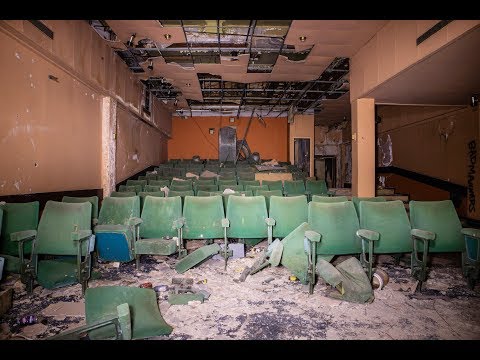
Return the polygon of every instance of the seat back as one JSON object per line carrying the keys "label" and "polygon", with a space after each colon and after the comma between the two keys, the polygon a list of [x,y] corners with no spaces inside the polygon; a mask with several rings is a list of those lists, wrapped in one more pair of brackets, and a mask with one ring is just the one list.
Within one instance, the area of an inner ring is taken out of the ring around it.
{"label": "seat back", "polygon": [[143,191],[146,192],[161,192],[162,190],[161,191],[162,186],[152,185],[145,185]]}
{"label": "seat back", "polygon": [[393,201],[373,201],[361,201],[359,206],[360,214],[360,228],[375,231],[380,234],[379,240],[374,242],[374,253],[403,253],[412,251],[412,242],[410,236],[411,227],[403,202],[399,200]]}
{"label": "seat back", "polygon": [[199,179],[195,181],[195,183],[197,186],[200,185],[215,185],[215,178],[204,178],[206,179],[199,178]]}
{"label": "seat back", "polygon": [[192,190],[192,186],[191,184],[181,185],[177,185],[175,184],[170,186],[170,190],[175,191],[187,191]]}
{"label": "seat back", "polygon": [[180,180],[178,179],[172,179],[170,186],[186,187],[189,189],[191,189],[193,185],[193,180],[191,179]]}
{"label": "seat back", "polygon": [[236,176],[234,172],[229,173],[221,172],[221,174],[218,179],[221,180],[234,180],[236,183]]}
{"label": "seat back", "polygon": [[282,180],[262,180],[262,185],[267,185],[270,191],[271,190],[279,190],[283,192],[283,184]]}
{"label": "seat back", "polygon": [[317,254],[322,255],[356,254],[362,252],[361,244],[361,240],[356,236],[356,232],[359,228],[359,221],[353,203],[349,201],[328,203],[326,202],[319,202],[311,201],[308,206],[308,222],[311,228],[322,235],[320,242],[317,245]]}
{"label": "seat back", "polygon": [[184,219],[183,234],[183,239],[210,239],[223,238],[224,234],[222,224],[222,220],[224,217],[224,212],[222,196],[218,195],[207,197],[200,197],[186,196],[184,201],[183,214]]}
{"label": "seat back", "polygon": [[214,191],[218,191],[218,185],[212,184],[198,184],[197,187],[197,192],[201,190],[202,191],[210,191],[208,192]]}
{"label": "seat back", "polygon": [[132,197],[136,196],[136,192],[129,192],[126,191],[122,192],[112,192],[110,195],[110,197]]}
{"label": "seat back", "polygon": [[142,190],[140,191],[143,191],[143,188],[146,184],[147,186],[147,180],[136,180],[128,179],[126,183],[127,186],[134,186],[138,185],[141,186]]}
{"label": "seat back", "polygon": [[[36,230],[38,225],[39,217],[39,204],[38,200],[33,202],[21,203],[8,203],[0,204],[0,209],[3,210],[3,218],[1,226],[0,249],[0,253],[19,257],[18,248],[18,243],[14,242],[10,240],[10,234],[14,232],[29,230]],[[25,253],[29,254],[31,250],[31,242],[27,242],[24,247]]]}
{"label": "seat back", "polygon": [[312,194],[327,194],[328,190],[325,180],[309,180],[307,179],[305,183],[306,189],[306,191],[308,191]]}
{"label": "seat back", "polygon": [[226,216],[230,222],[230,226],[227,229],[227,236],[231,238],[263,238],[267,237],[267,226],[264,220],[268,217],[264,196],[258,196],[248,197],[246,196],[229,196],[227,204]]}
{"label": "seat back", "polygon": [[194,196],[194,194],[193,190],[186,190],[180,191],[174,190],[170,190],[168,193],[168,197],[181,196],[181,197],[190,196]]}
{"label": "seat back", "polygon": [[429,242],[429,252],[461,252],[465,250],[465,244],[463,235],[461,233],[462,226],[454,206],[451,200],[445,200],[441,201],[410,201],[409,205],[410,213],[410,220],[412,228],[424,230],[436,233],[435,240]]}
{"label": "seat back", "polygon": [[[49,200],[46,204],[41,217],[38,227],[36,240],[34,250],[36,254],[73,255],[77,255],[77,243],[72,240],[71,235],[76,229],[81,230],[91,230],[91,220],[92,206],[91,202],[75,203],[58,202]],[[88,244],[85,241],[82,248],[82,254],[86,254]]]}
{"label": "seat back", "polygon": [[266,201],[267,211],[269,211],[270,205],[270,197],[273,196],[283,196],[283,194],[281,190],[270,190],[256,189],[254,195],[257,196],[264,196]]}
{"label": "seat back", "polygon": [[275,225],[273,228],[273,237],[278,237],[283,238],[285,237],[302,223],[307,221],[307,198],[303,195],[291,197],[275,196],[270,196],[270,202],[269,217],[275,219]]}
{"label": "seat back", "polygon": [[99,213],[98,224],[105,225],[126,225],[131,217],[140,217],[140,201],[139,196],[133,196],[131,197],[107,197],[103,200],[101,208]]}
{"label": "seat back", "polygon": [[243,185],[219,185],[219,191],[224,191],[226,189],[230,189],[236,191],[243,191],[244,189]]}
{"label": "seat back", "polygon": [[348,201],[348,200],[347,196],[336,196],[332,197],[326,196],[316,195],[312,195],[312,200],[313,202],[332,203],[343,202]]}
{"label": "seat back", "polygon": [[302,195],[304,194],[306,190],[305,188],[305,184],[303,180],[294,180],[290,181],[285,179],[284,184],[284,191],[285,195],[291,196]]}
{"label": "seat back", "polygon": [[263,190],[268,191],[269,189],[267,185],[245,185],[245,190],[247,191],[249,190],[253,192],[251,193],[255,193],[258,190]]}
{"label": "seat back", "polygon": [[142,186],[140,185],[129,185],[131,186],[123,185],[119,185],[118,191],[121,192],[133,192],[137,193],[142,191]]}
{"label": "seat back", "polygon": [[174,226],[174,222],[182,217],[182,202],[180,196],[163,198],[161,197],[157,197],[146,195],[142,209],[141,218],[143,221],[140,225],[140,238],[160,238],[166,236],[177,236],[177,231]]}
{"label": "seat back", "polygon": [[380,196],[376,197],[352,197],[352,201],[354,205],[358,216],[359,216],[359,205],[361,201],[378,202],[385,202],[386,200],[384,197]]}
{"label": "seat back", "polygon": [[250,190],[248,191],[236,191],[235,193],[231,194],[222,194],[223,201],[225,212],[227,207],[229,197],[232,195],[235,196],[246,196],[250,197],[254,195],[253,194]]}
{"label": "seat back", "polygon": [[238,184],[243,186],[246,191],[248,189],[245,187],[251,185],[256,186],[260,186],[260,181],[258,180],[250,180],[252,181],[244,180],[240,180],[239,179]]}
{"label": "seat back", "polygon": [[218,195],[222,195],[222,192],[220,191],[214,191],[212,192],[208,191],[198,190],[196,196],[199,197],[211,196]]}
{"label": "seat back", "polygon": [[237,176],[239,181],[254,181],[255,179],[255,173],[253,172],[239,172]]}
{"label": "seat back", "polygon": [[90,202],[92,205],[92,219],[94,218],[98,218],[98,198],[97,196],[85,197],[77,197],[63,196],[62,201],[62,202],[77,203],[86,202]]}
{"label": "seat back", "polygon": [[145,192],[140,192],[138,195],[140,199],[140,212],[141,212],[143,208],[144,202],[146,196],[161,197],[165,197],[165,193],[162,191],[143,191]]}
{"label": "seat back", "polygon": [[237,181],[233,179],[231,180],[218,179],[217,183],[219,186],[219,187],[224,185],[231,186],[235,186],[237,185]]}
{"label": "seat back", "polygon": [[170,185],[170,181],[168,180],[155,180],[151,179],[153,180],[148,180],[148,185],[153,186],[158,186],[162,187],[166,186],[169,187]]}

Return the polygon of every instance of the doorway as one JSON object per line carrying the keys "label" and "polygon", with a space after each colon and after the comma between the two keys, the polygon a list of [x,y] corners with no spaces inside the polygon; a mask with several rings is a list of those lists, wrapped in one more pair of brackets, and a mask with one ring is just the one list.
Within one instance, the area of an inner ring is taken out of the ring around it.
{"label": "doorway", "polygon": [[315,156],[315,174],[318,180],[324,179],[326,182],[329,188],[336,188],[336,163],[337,161],[336,156]]}
{"label": "doorway", "polygon": [[294,138],[294,164],[303,172],[310,173],[310,138]]}

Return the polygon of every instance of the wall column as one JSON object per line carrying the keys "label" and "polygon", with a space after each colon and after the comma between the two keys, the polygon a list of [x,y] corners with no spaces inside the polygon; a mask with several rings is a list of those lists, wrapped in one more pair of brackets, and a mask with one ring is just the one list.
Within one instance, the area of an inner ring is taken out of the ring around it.
{"label": "wall column", "polygon": [[352,196],[367,197],[371,197],[375,196],[375,110],[375,106],[374,99],[370,98],[362,98],[353,101],[351,104],[352,128]]}
{"label": "wall column", "polygon": [[310,157],[309,176],[314,176],[314,144],[315,138],[314,115],[295,115],[293,123],[289,124],[289,159],[292,164],[294,164],[294,138],[306,138],[310,139]]}
{"label": "wall column", "polygon": [[115,191],[116,181],[116,116],[117,102],[110,97],[107,96],[102,98],[101,108],[102,120],[102,167],[101,171],[102,175],[102,181],[103,197],[110,196],[111,192]]}

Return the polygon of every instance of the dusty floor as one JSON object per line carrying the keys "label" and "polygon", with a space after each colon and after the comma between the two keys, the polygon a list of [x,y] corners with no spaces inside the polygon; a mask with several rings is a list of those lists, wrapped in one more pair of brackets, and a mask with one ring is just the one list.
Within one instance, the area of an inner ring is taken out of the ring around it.
{"label": "dusty floor", "polygon": [[[457,257],[433,257],[429,279],[420,295],[411,291],[414,285],[407,267],[394,265],[392,257],[379,256],[379,266],[389,274],[390,280],[383,290],[375,290],[375,300],[370,304],[358,304],[335,300],[325,296],[330,287],[320,278],[312,295],[308,295],[308,287],[289,280],[290,273],[286,267],[267,268],[239,283],[238,279],[243,269],[253,264],[258,253],[253,248],[247,253],[247,257],[239,259],[230,259],[227,271],[223,269],[223,261],[211,259],[181,275],[177,274],[174,268],[176,261],[175,257],[145,256],[142,260],[142,271],[136,271],[134,262],[115,267],[113,263],[103,263],[95,270],[100,276],[88,283],[90,287],[109,285],[137,286],[148,281],[154,285],[171,284],[172,277],[193,277],[196,287],[207,290],[212,295],[203,303],[194,302],[189,305],[170,305],[161,293],[159,297],[160,310],[164,318],[174,329],[170,336],[163,336],[155,339],[480,339],[480,286],[471,291],[463,278]],[[25,288],[17,276],[10,275],[2,281],[1,287],[14,286],[14,305],[0,320],[0,339],[42,339],[56,334],[63,330],[84,324],[84,308],[80,284],[52,291],[37,286],[31,296],[26,295]],[[17,320],[30,313],[40,317],[40,322],[34,325],[21,326]],[[203,279],[207,280],[206,284],[196,284]],[[256,248],[265,247],[266,243],[262,242]]]}

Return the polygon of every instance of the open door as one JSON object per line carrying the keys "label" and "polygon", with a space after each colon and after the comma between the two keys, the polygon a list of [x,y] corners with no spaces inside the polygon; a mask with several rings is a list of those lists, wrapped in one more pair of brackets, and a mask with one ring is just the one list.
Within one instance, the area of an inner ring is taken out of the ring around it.
{"label": "open door", "polygon": [[301,171],[305,172],[310,173],[310,138],[294,138],[294,163]]}

